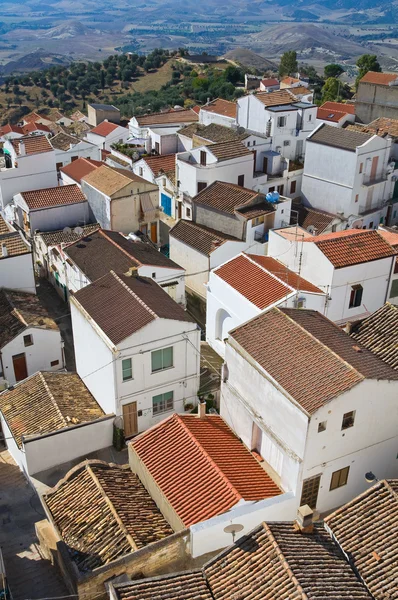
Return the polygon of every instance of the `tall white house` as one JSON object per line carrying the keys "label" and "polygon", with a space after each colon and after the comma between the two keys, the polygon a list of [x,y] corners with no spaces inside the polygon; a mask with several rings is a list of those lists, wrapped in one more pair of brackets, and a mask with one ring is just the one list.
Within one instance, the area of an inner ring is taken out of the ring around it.
{"label": "tall white house", "polygon": [[398,172],[395,167],[395,163],[391,159],[391,137],[339,128],[322,123],[307,139],[302,184],[302,193],[303,201],[306,205],[348,218],[348,227],[377,228],[379,224],[391,224],[397,220],[397,215],[393,218],[391,202],[393,198],[395,182]]}
{"label": "tall white house", "polygon": [[170,413],[190,410],[196,405],[200,371],[200,329],[190,316],[156,283],[150,278],[138,276],[137,269],[133,269],[127,274],[117,274],[113,271],[71,296],[70,301],[77,371],[94,397],[105,412],[122,416],[125,437],[130,437],[154,425]]}
{"label": "tall white house", "polygon": [[349,501],[368,487],[364,474],[371,470],[381,479],[397,476],[398,408],[397,402],[398,384],[398,372],[351,338],[337,326],[316,311],[284,308],[272,308],[232,331],[226,345],[224,376],[221,391],[221,414],[247,447],[258,455],[264,467],[285,492],[294,492],[296,509],[305,503],[322,514]]}

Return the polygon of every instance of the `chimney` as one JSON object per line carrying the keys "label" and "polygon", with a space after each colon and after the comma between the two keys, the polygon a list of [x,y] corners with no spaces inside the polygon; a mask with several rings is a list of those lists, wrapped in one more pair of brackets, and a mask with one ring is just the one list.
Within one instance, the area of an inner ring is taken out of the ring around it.
{"label": "chimney", "polygon": [[218,247],[222,245],[222,242],[219,240],[212,240],[211,247],[211,252],[218,248]]}
{"label": "chimney", "polygon": [[343,329],[348,335],[350,335],[352,331],[353,327],[353,325],[352,323],[348,321]]}
{"label": "chimney", "polygon": [[19,142],[19,154],[20,156],[24,156],[26,153],[25,149],[25,145],[24,142],[20,141]]}
{"label": "chimney", "polygon": [[7,257],[8,255],[8,250],[5,244],[6,243],[3,243],[1,248],[2,250],[2,257]]}
{"label": "chimney", "polygon": [[204,398],[199,398],[198,409],[198,415],[199,419],[201,419],[205,418],[206,414],[206,402],[202,399]]}
{"label": "chimney", "polygon": [[295,523],[295,527],[302,533],[312,533],[313,529],[313,518],[314,514],[312,509],[306,504],[299,507]]}
{"label": "chimney", "polygon": [[135,267],[130,267],[127,273],[124,274],[128,277],[138,277],[138,267],[134,266]]}

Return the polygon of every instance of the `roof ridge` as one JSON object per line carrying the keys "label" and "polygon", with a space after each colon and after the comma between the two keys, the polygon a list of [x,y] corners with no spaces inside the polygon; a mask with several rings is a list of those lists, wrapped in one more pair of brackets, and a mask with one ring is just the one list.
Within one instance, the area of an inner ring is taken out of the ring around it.
{"label": "roof ridge", "polygon": [[[98,229],[99,234],[106,238],[106,239],[120,251],[125,254],[128,258],[132,259],[135,262],[140,266],[142,266],[142,263],[136,259],[136,258],[131,255],[124,249],[108,236],[102,228]],[[115,232],[120,234],[118,235],[123,235],[118,232]]]}
{"label": "roof ridge", "polygon": [[158,315],[130,288],[112,269],[110,272],[115,279],[137,300],[151,315],[158,319]]}
{"label": "roof ridge", "polygon": [[44,386],[47,391],[51,401],[56,411],[64,423],[65,427],[67,427],[68,423],[66,419],[62,413],[45,379],[42,371],[40,371],[39,374],[40,379],[41,379]]}
{"label": "roof ridge", "polygon": [[[294,288],[288,283],[282,280],[273,273],[252,259],[249,254],[246,254],[246,252],[242,252],[242,253],[252,264],[256,266],[286,287],[290,289],[293,292],[297,291],[298,288]],[[298,274],[296,274],[301,281],[301,277]],[[286,267],[286,271],[290,271],[291,270]],[[263,256],[265,257],[263,258],[269,258],[267,257]],[[280,263],[283,267],[282,263]],[[274,257],[269,257],[272,258]]]}
{"label": "roof ridge", "polygon": [[262,523],[264,529],[279,560],[281,565],[285,571],[287,575],[298,591],[301,595],[301,600],[308,600],[308,597],[295,575],[288,562],[271,530],[266,522]]}
{"label": "roof ridge", "polygon": [[[228,478],[216,463],[198,440],[185,424],[182,419],[182,416],[177,413],[176,412],[175,416],[189,436],[194,442],[210,464],[221,477],[227,486],[235,495],[238,501],[244,499],[243,497],[234,485],[230,481]],[[192,415],[192,418],[196,418],[199,419],[199,417]],[[186,418],[189,415],[185,415]]]}

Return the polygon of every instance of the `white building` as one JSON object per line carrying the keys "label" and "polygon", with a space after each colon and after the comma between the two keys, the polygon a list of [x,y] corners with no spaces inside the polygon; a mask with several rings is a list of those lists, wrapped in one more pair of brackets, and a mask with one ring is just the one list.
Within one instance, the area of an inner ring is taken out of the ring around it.
{"label": "white building", "polygon": [[1,127],[0,128],[0,141],[4,143],[5,141],[13,139],[17,139],[23,137],[24,133],[22,127],[21,127],[17,125],[12,125],[8,124]]}
{"label": "white building", "polygon": [[113,271],[76,293],[70,301],[77,371],[104,411],[123,417],[125,437],[130,437],[159,422],[167,413],[184,411],[196,405],[200,370],[200,330],[193,320],[159,285],[149,278],[137,276],[137,270],[132,268],[129,275],[117,274]]}
{"label": "white building", "polygon": [[336,323],[341,324],[366,317],[384,304],[388,298],[391,277],[393,276],[396,255],[396,251],[376,230],[349,230],[315,236],[300,227],[292,227],[269,232],[268,255],[276,258],[291,270],[318,287],[328,295],[323,314]]}
{"label": "white building", "polygon": [[33,294],[36,294],[36,289],[31,246],[25,239],[22,233],[17,231],[3,219],[0,214],[0,288],[12,289]]}
{"label": "white building", "polygon": [[225,341],[230,330],[234,329],[246,321],[256,316],[265,310],[275,306],[293,308],[297,307],[323,311],[326,301],[326,293],[288,269],[284,264],[268,256],[253,255],[243,253],[211,271],[207,287],[206,320],[206,340],[209,344],[220,356],[225,357]]}
{"label": "white building", "polygon": [[239,126],[251,131],[256,132],[269,138],[271,145],[270,150],[281,154],[284,158],[294,160],[301,160],[304,155],[305,147],[305,141],[316,125],[316,119],[317,107],[310,103],[298,101],[294,94],[287,89],[274,92],[263,92],[256,94],[251,94],[238,99],[237,106],[237,122]]}
{"label": "white building", "polygon": [[[171,134],[175,133],[178,128],[183,127],[189,123],[198,122],[199,118],[196,112],[191,109],[173,109],[168,111],[133,117],[129,120],[129,130],[131,138],[133,138],[132,142],[138,143],[138,141],[144,146],[148,143],[151,136],[150,130],[157,129],[161,129],[166,136],[166,130]],[[155,139],[154,142],[159,141]]]}
{"label": "white building", "polygon": [[13,385],[39,370],[54,371],[64,368],[63,341],[58,327],[36,295],[20,292],[14,292],[3,289],[0,293],[0,315],[2,326],[0,335],[1,369],[0,385]]}
{"label": "white building", "polygon": [[111,144],[125,144],[129,136],[129,130],[126,128],[117,124],[109,122],[105,120],[95,127],[86,133],[86,141],[98,147],[97,148],[111,151]]}
{"label": "white building", "polygon": [[62,167],[81,158],[91,159],[99,161],[101,160],[101,151],[98,146],[65,133],[60,133],[51,138],[50,142],[55,151],[55,156],[57,172]]}
{"label": "white building", "polygon": [[20,192],[54,186],[58,183],[55,160],[55,152],[46,136],[41,136],[26,136],[19,138],[5,141],[3,148],[4,152],[5,166],[0,168],[0,186],[1,202],[3,210],[7,204],[11,202],[13,197]]}
{"label": "white building", "polygon": [[0,394],[0,414],[1,426],[9,452],[19,467],[28,478],[40,472],[80,458],[85,459],[88,454],[110,446],[112,442],[114,415],[105,415],[83,382],[76,373],[64,372],[53,373],[44,371],[33,375]]}
{"label": "white building", "polygon": [[259,89],[266,92],[276,91],[280,89],[280,83],[278,79],[274,78],[261,79]]}
{"label": "white building", "polygon": [[323,123],[340,128],[350,123],[355,123],[355,105],[351,104],[327,101],[318,108],[317,113],[317,119],[316,124],[319,125]]}
{"label": "white building", "polygon": [[349,225],[354,227],[377,228],[380,223],[391,224],[392,218],[389,202],[393,198],[395,181],[398,171],[390,159],[391,149],[391,139],[373,134],[334,127],[322,123],[307,139],[302,188],[303,201],[306,205],[324,210],[334,214],[341,214],[348,219]]}
{"label": "white building", "polygon": [[207,103],[206,105],[202,106],[199,112],[199,121],[201,124],[208,125],[212,123],[216,123],[223,126],[232,127],[237,124],[237,120],[236,116],[237,112],[237,104],[220,98]]}
{"label": "white building", "polygon": [[354,346],[352,338],[316,311],[272,308],[232,331],[226,344],[226,366],[221,391],[221,414],[248,448],[255,451],[264,462],[264,468],[274,474],[274,479],[285,492],[291,491],[296,496],[291,515],[287,519],[293,519],[298,507],[305,504],[323,514],[349,501],[367,487],[364,474],[370,470],[378,474],[380,478],[396,477],[397,473],[398,410],[397,403],[398,373],[359,344]]}
{"label": "white building", "polygon": [[29,237],[33,237],[35,230],[47,231],[56,230],[69,226],[84,225],[90,221],[89,212],[89,206],[85,196],[76,184],[68,185],[23,192],[17,194],[14,198],[13,203],[8,206],[6,213],[11,214],[14,223]]}

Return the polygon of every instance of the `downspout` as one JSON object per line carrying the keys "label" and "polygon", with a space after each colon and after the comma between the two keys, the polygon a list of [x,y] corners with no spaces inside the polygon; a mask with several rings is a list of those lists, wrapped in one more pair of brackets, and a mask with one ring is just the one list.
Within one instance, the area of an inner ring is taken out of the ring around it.
{"label": "downspout", "polygon": [[396,263],[397,257],[394,255],[393,257],[389,275],[388,283],[384,304],[388,301],[390,289],[392,284],[392,277],[394,269]]}

